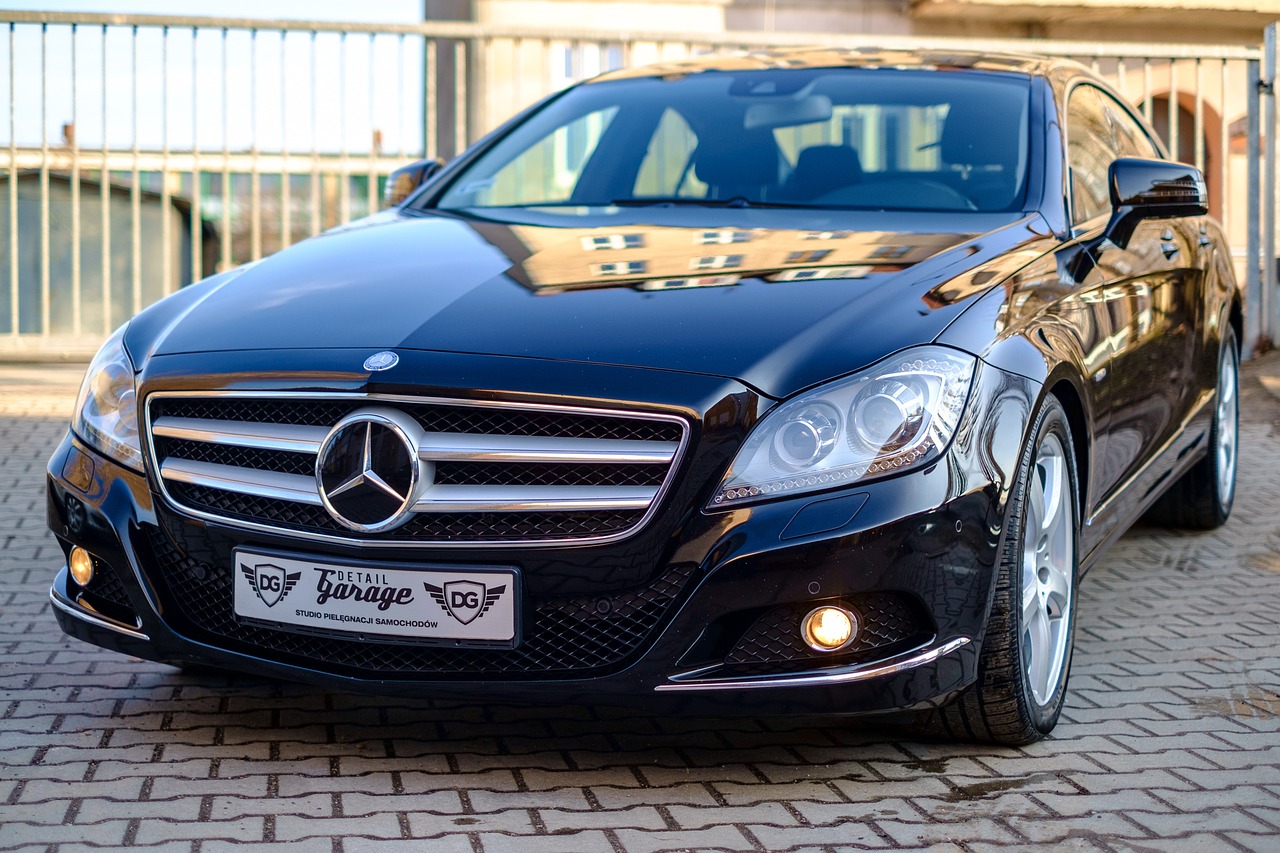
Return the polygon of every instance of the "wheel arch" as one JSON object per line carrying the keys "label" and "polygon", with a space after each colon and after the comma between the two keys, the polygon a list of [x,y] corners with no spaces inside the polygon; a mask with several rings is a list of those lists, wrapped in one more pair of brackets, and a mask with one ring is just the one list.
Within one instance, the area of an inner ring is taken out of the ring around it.
{"label": "wheel arch", "polygon": [[1086,517],[1086,484],[1090,481],[1089,476],[1091,459],[1084,403],[1075,385],[1065,378],[1060,378],[1050,387],[1049,394],[1056,398],[1065,411],[1071,433],[1071,442],[1076,466],[1078,524],[1083,524]]}

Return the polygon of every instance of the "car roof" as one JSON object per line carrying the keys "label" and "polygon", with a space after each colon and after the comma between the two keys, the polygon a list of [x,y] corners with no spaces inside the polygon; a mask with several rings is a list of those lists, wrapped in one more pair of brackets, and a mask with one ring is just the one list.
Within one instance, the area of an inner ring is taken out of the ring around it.
{"label": "car roof", "polygon": [[998,53],[958,50],[927,49],[913,50],[890,48],[849,48],[816,46],[780,48],[711,54],[607,72],[588,82],[601,82],[625,79],[674,76],[711,71],[748,71],[797,68],[903,68],[992,71],[1044,76],[1062,66],[1083,72],[1087,69],[1069,60],[1030,54]]}

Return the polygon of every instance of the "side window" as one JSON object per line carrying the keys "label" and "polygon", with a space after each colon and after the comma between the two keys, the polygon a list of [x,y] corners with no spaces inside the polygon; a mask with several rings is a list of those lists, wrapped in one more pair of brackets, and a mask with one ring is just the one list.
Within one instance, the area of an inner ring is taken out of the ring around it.
{"label": "side window", "polygon": [[1160,156],[1154,144],[1128,110],[1106,93],[1100,93],[1104,111],[1109,120],[1115,149],[1119,157],[1136,157],[1159,160]]}
{"label": "side window", "polygon": [[486,179],[472,181],[457,191],[471,197],[469,204],[484,206],[527,205],[560,202],[569,200],[585,165],[617,111],[615,106],[581,116],[557,128],[504,165]]}
{"label": "side window", "polygon": [[1070,169],[1073,212],[1073,223],[1080,224],[1110,211],[1108,180],[1108,167],[1118,156],[1114,146],[1110,124],[1104,110],[1098,91],[1092,86],[1079,86],[1072,91],[1068,103],[1067,129],[1068,163]]}
{"label": "side window", "polygon": [[668,197],[673,196],[702,197],[706,196],[707,186],[696,179],[689,163],[698,143],[697,136],[679,113],[669,108],[662,115],[654,131],[637,175],[634,191],[634,196]]}

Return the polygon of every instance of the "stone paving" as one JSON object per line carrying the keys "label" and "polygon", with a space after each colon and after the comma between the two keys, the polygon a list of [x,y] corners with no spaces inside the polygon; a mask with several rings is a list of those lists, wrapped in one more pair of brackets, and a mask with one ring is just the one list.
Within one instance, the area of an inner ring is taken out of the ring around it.
{"label": "stone paving", "polygon": [[1149,851],[1280,850],[1280,518],[1280,406],[1263,381],[1280,390],[1280,355],[1246,364],[1241,480],[1235,513],[1226,529],[1201,536],[1141,528],[1124,537],[1082,585],[1080,629],[1068,707],[1053,738],[1023,750],[929,742],[829,719],[661,719],[608,709],[479,706],[379,698],[217,674],[191,674],[99,650],[65,638],[53,622],[45,592],[61,556],[43,524],[43,467],[69,416],[77,369],[0,368],[0,840],[0,849],[43,851],[138,848],[209,853],[233,846],[270,851],[463,851],[467,853],[715,850],[730,851],[958,850],[1021,849]]}

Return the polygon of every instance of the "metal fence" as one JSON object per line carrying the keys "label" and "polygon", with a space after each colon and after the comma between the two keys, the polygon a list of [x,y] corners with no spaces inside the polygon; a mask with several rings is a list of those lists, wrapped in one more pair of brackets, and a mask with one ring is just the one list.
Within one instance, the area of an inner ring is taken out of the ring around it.
{"label": "metal fence", "polygon": [[90,352],[110,330],[159,297],[212,272],[251,260],[376,209],[387,172],[421,155],[450,157],[510,114],[561,86],[610,68],[720,51],[800,44],[1032,52],[1069,56],[1092,66],[1139,106],[1177,156],[1206,170],[1212,210],[1228,230],[1248,302],[1247,346],[1270,343],[1280,329],[1280,301],[1276,295],[1275,25],[1258,48],[733,32],[709,38],[660,33],[572,32],[450,22],[390,25],[163,16],[0,11],[0,56],[7,57],[8,135],[0,150],[0,291],[0,355],[79,356]]}

